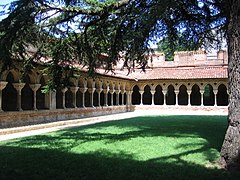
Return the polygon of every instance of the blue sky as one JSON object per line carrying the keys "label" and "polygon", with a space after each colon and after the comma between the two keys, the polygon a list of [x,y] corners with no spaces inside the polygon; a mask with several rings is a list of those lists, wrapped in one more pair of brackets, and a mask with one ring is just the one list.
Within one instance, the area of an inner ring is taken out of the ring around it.
{"label": "blue sky", "polygon": [[[5,4],[8,4],[14,0],[1,0],[0,3],[0,12],[4,10],[7,10],[7,7],[4,8],[6,9],[3,8]],[[0,20],[6,17],[7,16],[0,16]]]}

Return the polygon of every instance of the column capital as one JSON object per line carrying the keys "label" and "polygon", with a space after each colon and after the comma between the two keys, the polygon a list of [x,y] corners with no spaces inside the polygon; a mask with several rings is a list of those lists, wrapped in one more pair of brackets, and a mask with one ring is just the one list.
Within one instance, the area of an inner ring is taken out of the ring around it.
{"label": "column capital", "polygon": [[62,93],[65,93],[68,89],[69,88],[65,88],[61,89]]}
{"label": "column capital", "polygon": [[140,90],[139,93],[142,94],[145,92],[142,90]]}
{"label": "column capital", "polygon": [[97,89],[95,88],[88,88],[88,92],[91,93],[95,93],[93,92]]}
{"label": "column capital", "polygon": [[116,94],[118,94],[122,91],[119,90],[115,90]]}
{"label": "column capital", "polygon": [[31,84],[29,85],[31,89],[35,92],[41,87],[41,84]]}
{"label": "column capital", "polygon": [[70,89],[72,93],[76,93],[78,91],[79,87],[75,86],[71,87],[70,88]]}
{"label": "column capital", "polygon": [[0,90],[3,90],[6,86],[8,82],[2,81],[0,81]]}
{"label": "column capital", "polygon": [[116,91],[113,89],[109,90],[110,93],[112,94]]}
{"label": "column capital", "polygon": [[97,94],[98,93],[101,93],[103,90],[103,88],[98,88],[100,89],[96,89]]}
{"label": "column capital", "polygon": [[166,90],[162,90],[162,92],[165,96],[166,95],[168,91]]}
{"label": "column capital", "polygon": [[217,89],[213,89],[213,93],[216,95],[218,92],[218,90]]}
{"label": "column capital", "polygon": [[202,94],[204,94],[204,90],[202,90],[198,91]]}
{"label": "column capital", "polygon": [[87,89],[86,87],[82,88],[79,88],[79,90],[83,93],[84,93],[88,90]]}
{"label": "column capital", "polygon": [[152,95],[154,95],[156,91],[154,90],[152,90],[150,91]]}
{"label": "column capital", "polygon": [[107,89],[103,89],[104,94],[107,94],[109,90],[108,87]]}
{"label": "column capital", "polygon": [[179,90],[174,90],[175,94],[179,94]]}
{"label": "column capital", "polygon": [[18,91],[21,91],[22,89],[25,85],[25,83],[13,83],[14,88]]}

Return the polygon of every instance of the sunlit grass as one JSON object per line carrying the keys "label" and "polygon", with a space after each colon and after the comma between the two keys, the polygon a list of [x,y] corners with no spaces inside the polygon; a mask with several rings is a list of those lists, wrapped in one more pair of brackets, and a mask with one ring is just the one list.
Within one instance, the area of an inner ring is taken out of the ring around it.
{"label": "sunlit grass", "polygon": [[[232,175],[212,165],[217,161],[227,125],[226,117],[222,116],[148,116],[144,117],[139,117],[118,121],[114,121],[70,129],[61,130],[61,131],[4,142],[0,143],[0,166],[5,168],[0,169],[0,178],[12,178],[16,177],[41,179],[44,178],[59,177],[56,179],[160,179],[212,179],[219,178],[221,179],[232,178]],[[234,177],[240,177],[235,174]]]}

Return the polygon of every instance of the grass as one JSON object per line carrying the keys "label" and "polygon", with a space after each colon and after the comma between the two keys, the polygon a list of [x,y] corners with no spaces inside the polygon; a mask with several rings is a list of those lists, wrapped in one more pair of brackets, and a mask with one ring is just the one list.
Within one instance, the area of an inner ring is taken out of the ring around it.
{"label": "grass", "polygon": [[46,134],[13,140],[0,143],[0,179],[99,179],[110,180],[127,179],[136,180],[147,179],[152,180],[161,179],[240,179],[240,173],[236,172],[227,172],[219,168],[214,163],[219,159],[219,153],[223,140],[227,125],[227,120],[225,116],[144,116],[118,121],[107,122],[98,124],[63,130]]}

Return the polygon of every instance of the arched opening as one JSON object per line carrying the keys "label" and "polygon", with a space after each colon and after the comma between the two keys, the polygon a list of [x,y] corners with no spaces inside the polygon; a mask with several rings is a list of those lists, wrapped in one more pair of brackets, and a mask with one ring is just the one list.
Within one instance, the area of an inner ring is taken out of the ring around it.
{"label": "arched opening", "polygon": [[176,103],[176,95],[175,94],[173,85],[169,85],[168,88],[168,90],[166,96],[166,104],[169,105],[175,105]]}
{"label": "arched opening", "polygon": [[21,99],[22,97],[21,102],[22,103],[21,106],[23,110],[33,110],[33,105],[34,101],[33,98],[34,94],[32,90],[29,85],[30,83],[31,85],[31,82],[29,76],[27,75],[24,80],[25,80],[25,85],[22,90]]}
{"label": "arched opening", "polygon": [[123,95],[120,91],[119,96],[119,105],[122,105],[122,99]]}
{"label": "arched opening", "polygon": [[111,106],[111,93],[109,91],[107,95],[108,95],[108,106]]}
{"label": "arched opening", "polygon": [[85,92],[85,107],[90,107],[91,106],[90,101],[90,94],[88,90]]}
{"label": "arched opening", "polygon": [[124,93],[124,105],[128,104],[127,103],[127,95],[128,94]]}
{"label": "arched opening", "polygon": [[[141,101],[141,96],[139,92],[139,88],[136,84],[133,88],[132,99],[132,104],[135,105],[139,105]],[[125,101],[124,104],[126,104]]]}
{"label": "arched opening", "polygon": [[96,89],[93,94],[93,106],[97,107],[99,104],[99,103],[98,100],[99,102],[98,96],[98,92],[97,94]]}
{"label": "arched opening", "polygon": [[76,106],[79,107],[83,107],[82,100],[82,94],[79,88],[78,91],[76,93]]}
{"label": "arched opening", "polygon": [[190,99],[191,105],[201,105],[201,95],[199,86],[195,84],[192,88],[192,93],[191,91]]}
{"label": "arched opening", "polygon": [[103,90],[100,94],[100,105],[103,106],[104,106],[104,94]]}
{"label": "arched opening", "polygon": [[2,91],[2,109],[5,111],[16,111],[17,109],[17,90],[14,88],[13,83],[15,82],[13,74],[10,72],[7,76],[6,81],[8,82],[6,86]]}
{"label": "arched opening", "polygon": [[220,106],[227,106],[228,104],[228,96],[227,89],[225,85],[221,84],[218,88],[217,99],[217,105]]}
{"label": "arched opening", "polygon": [[63,107],[63,94],[61,90],[59,88],[56,92],[56,108],[58,109],[62,109]]}
{"label": "arched opening", "polygon": [[150,89],[149,85],[147,85],[144,87],[143,100],[143,104],[147,105],[151,105],[152,104],[152,100],[151,87]]}
{"label": "arched opening", "polygon": [[71,90],[69,88],[65,93],[65,107],[68,108],[73,108],[73,94]]}
{"label": "arched opening", "polygon": [[155,89],[154,100],[154,104],[157,105],[163,105],[164,101],[164,96],[162,92],[162,88],[159,84],[158,87],[157,85]]}
{"label": "arched opening", "polygon": [[187,89],[185,85],[181,85],[179,89],[178,100],[178,104],[181,105],[188,105],[188,96]]}
{"label": "arched opening", "polygon": [[203,101],[204,106],[213,106],[214,104],[214,98],[213,87],[209,84],[207,84],[204,89],[203,100]]}
{"label": "arched opening", "polygon": [[116,105],[116,93],[114,91],[113,96],[113,105]]}

